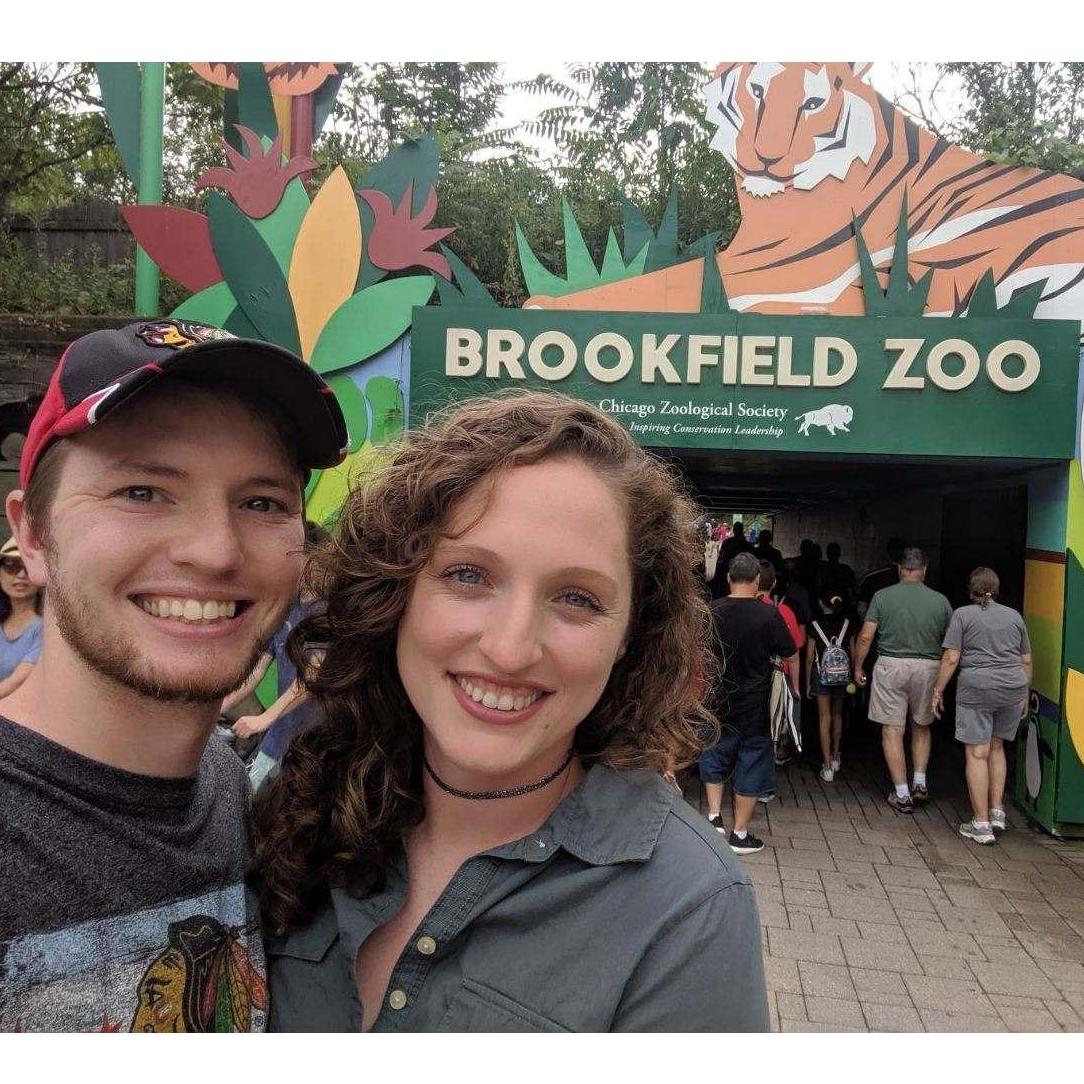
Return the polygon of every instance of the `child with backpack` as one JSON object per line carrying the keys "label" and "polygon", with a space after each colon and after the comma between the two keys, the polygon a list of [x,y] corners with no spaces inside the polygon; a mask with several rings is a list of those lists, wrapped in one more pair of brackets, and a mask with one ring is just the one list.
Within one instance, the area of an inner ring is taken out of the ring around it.
{"label": "child with backpack", "polygon": [[842,731],[844,699],[847,687],[852,679],[851,648],[855,633],[854,622],[847,616],[845,598],[833,588],[822,601],[823,614],[810,622],[805,658],[808,695],[818,701],[819,733],[823,765],[820,772],[821,780],[832,783],[840,767],[840,747]]}

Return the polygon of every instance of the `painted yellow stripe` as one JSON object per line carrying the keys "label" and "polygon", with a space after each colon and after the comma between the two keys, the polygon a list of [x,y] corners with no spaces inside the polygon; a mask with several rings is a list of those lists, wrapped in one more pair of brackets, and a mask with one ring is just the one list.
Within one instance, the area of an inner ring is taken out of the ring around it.
{"label": "painted yellow stripe", "polygon": [[1032,687],[1047,699],[1056,704],[1060,702],[1062,670],[1062,630],[1060,622],[1053,622],[1028,615],[1026,620],[1032,652],[1033,666]]}
{"label": "painted yellow stripe", "polygon": [[1065,565],[1044,561],[1026,560],[1025,568],[1024,616],[1029,618],[1034,617],[1053,622],[1060,626],[1063,620],[1065,583]]}

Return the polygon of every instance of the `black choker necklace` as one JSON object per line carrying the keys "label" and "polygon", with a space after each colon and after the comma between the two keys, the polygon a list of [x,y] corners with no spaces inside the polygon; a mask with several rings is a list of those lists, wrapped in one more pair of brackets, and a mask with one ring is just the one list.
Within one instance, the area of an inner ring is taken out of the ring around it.
{"label": "black choker necklace", "polygon": [[467,791],[454,788],[442,780],[435,772],[427,759],[423,756],[424,767],[437,786],[447,793],[459,798],[474,800],[487,800],[502,799],[520,796],[541,789],[555,780],[567,769],[573,758],[575,752],[571,749],[568,755],[558,768],[540,780],[532,783],[510,788],[486,791]]}

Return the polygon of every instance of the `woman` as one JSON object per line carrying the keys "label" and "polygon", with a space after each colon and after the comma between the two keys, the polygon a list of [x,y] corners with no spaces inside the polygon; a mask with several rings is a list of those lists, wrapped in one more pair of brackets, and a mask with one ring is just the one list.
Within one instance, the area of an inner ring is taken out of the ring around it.
{"label": "woman", "polygon": [[851,650],[855,629],[846,612],[847,605],[843,595],[830,589],[821,599],[822,615],[810,622],[805,654],[806,686],[810,698],[815,698],[818,709],[819,737],[822,756],[821,780],[832,783],[842,764],[840,755],[845,694],[852,675]]}
{"label": "woman", "polygon": [[40,654],[42,622],[41,616],[42,602],[40,589],[29,580],[16,540],[11,537],[0,549],[0,624],[3,634],[0,638],[0,699],[9,695],[22,684],[31,671]]}
{"label": "woman", "polygon": [[296,739],[258,799],[255,872],[268,941],[272,1030],[482,1031],[545,1030],[766,1030],[768,1024],[757,915],[751,884],[717,834],[665,783],[660,772],[692,760],[715,725],[697,697],[695,674],[708,672],[708,611],[695,588],[695,513],[664,469],[596,408],[561,396],[533,393],[463,403],[421,429],[372,482],[350,494],[335,538],[316,555],[307,578],[327,609],[300,624],[292,647],[299,662],[304,643],[326,645],[320,669],[306,681],[326,719]]}
{"label": "woman", "polygon": [[1013,741],[1027,703],[1032,663],[1030,642],[1024,620],[1018,612],[997,602],[1000,581],[994,570],[980,566],[970,574],[968,590],[972,603],[954,611],[943,642],[944,652],[932,696],[933,712],[941,717],[944,691],[958,665],[961,669],[956,694],[956,738],[966,746],[965,772],[973,813],[973,819],[960,825],[959,834],[979,844],[994,844],[995,834],[1007,828],[1003,801],[1006,779],[1005,741]]}

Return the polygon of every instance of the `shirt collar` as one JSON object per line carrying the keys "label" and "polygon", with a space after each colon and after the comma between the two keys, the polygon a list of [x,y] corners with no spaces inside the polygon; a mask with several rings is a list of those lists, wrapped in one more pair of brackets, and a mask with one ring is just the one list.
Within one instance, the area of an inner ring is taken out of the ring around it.
{"label": "shirt collar", "polygon": [[554,843],[590,865],[608,865],[623,862],[642,862],[650,858],[673,803],[674,793],[657,772],[642,770],[620,772],[606,765],[596,764],[589,769],[581,785],[560,804],[542,828],[551,832]]}

